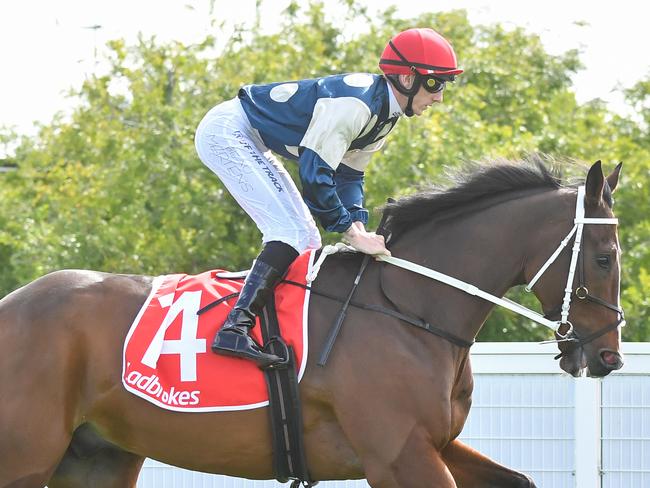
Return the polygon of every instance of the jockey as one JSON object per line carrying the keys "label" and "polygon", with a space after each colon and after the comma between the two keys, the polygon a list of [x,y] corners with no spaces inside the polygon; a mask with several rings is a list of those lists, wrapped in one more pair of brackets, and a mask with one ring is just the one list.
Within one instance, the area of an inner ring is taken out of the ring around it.
{"label": "jockey", "polygon": [[[248,335],[270,294],[300,252],[321,247],[320,235],[312,214],[329,231],[342,233],[344,240],[359,251],[373,255],[388,254],[383,237],[365,229],[369,213],[363,206],[364,171],[373,153],[379,150],[402,114],[407,116],[420,115],[432,104],[442,102],[444,85],[464,70],[458,68],[455,53],[448,41],[430,28],[413,28],[397,34],[387,45],[378,64],[384,75],[356,73],[263,85],[247,85],[240,89],[237,97],[213,107],[201,121],[196,132],[195,145],[201,161],[219,177],[235,199],[256,223],[263,236],[263,247],[246,279],[238,299],[211,346],[215,353],[251,359],[263,368],[281,360],[263,351]],[[298,161],[302,195],[282,165],[271,152]]]}

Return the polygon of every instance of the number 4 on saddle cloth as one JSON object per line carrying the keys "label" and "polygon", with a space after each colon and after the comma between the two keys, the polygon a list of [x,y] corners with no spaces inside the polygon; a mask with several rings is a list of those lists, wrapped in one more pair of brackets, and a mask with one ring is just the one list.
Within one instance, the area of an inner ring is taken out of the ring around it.
{"label": "number 4 on saddle cloth", "polygon": [[[268,405],[268,392],[263,372],[253,362],[214,354],[209,347],[212,339],[236,301],[236,295],[243,286],[243,279],[231,278],[230,273],[215,270],[196,275],[173,274],[155,278],[151,292],[134,321],[126,337],[123,353],[123,384],[128,391],[163,408],[176,411],[202,412],[252,409]],[[307,356],[307,318],[309,290],[282,282],[275,289],[275,307],[282,337],[288,346],[292,347],[299,381],[304,373]],[[314,251],[302,255],[293,263],[286,276],[287,280],[303,284],[314,260]],[[259,317],[251,335],[259,344],[263,344]],[[200,310],[229,295],[233,296],[199,314]]]}

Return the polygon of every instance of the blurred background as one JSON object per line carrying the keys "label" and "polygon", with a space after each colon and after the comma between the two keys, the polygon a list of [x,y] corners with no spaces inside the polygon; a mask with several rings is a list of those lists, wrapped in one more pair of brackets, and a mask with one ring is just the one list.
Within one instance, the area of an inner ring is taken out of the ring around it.
{"label": "blurred background", "polygon": [[[567,177],[584,176],[586,165],[600,158],[607,173],[623,160],[622,180],[615,195],[623,258],[622,299],[629,323],[622,333],[625,341],[650,341],[650,208],[650,58],[644,51],[650,40],[642,5],[636,2],[550,1],[540,3],[496,1],[399,2],[399,8],[384,0],[306,1],[124,1],[21,1],[0,5],[0,46],[3,71],[0,81],[0,296],[48,272],[63,268],[85,268],[124,273],[160,274],[246,267],[259,249],[260,233],[217,180],[200,162],[193,147],[194,130],[204,113],[219,102],[234,97],[240,85],[313,77],[353,71],[378,72],[377,61],[388,39],[400,30],[415,26],[432,26],[452,42],[465,73],[445,93],[445,103],[427,111],[423,117],[399,124],[366,173],[367,208],[378,209],[388,196],[400,197],[424,185],[446,185],[445,172],[472,160],[519,159],[532,152],[544,152]],[[547,338],[547,331],[517,316],[496,310],[480,334],[479,341],[534,340]],[[518,289],[508,295],[533,307],[535,301]],[[370,228],[379,223],[379,210],[372,213]],[[326,235],[326,242],[334,242],[339,235]],[[295,163],[285,162],[295,176]]]}

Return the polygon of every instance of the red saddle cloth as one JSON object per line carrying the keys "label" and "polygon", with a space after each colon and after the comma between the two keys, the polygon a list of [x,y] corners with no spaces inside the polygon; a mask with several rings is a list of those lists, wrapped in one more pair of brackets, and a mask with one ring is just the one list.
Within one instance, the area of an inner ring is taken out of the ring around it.
{"label": "red saddle cloth", "polygon": [[[134,321],[126,337],[123,352],[123,384],[127,390],[148,401],[168,410],[196,412],[239,410],[258,408],[268,404],[268,396],[263,372],[251,361],[214,354],[210,348],[214,336],[236,301],[236,296],[199,315],[199,310],[219,299],[240,291],[244,280],[218,277],[222,270],[213,270],[195,276],[182,274],[166,275],[155,278],[151,292]],[[299,381],[304,373],[307,356],[307,319],[309,291],[291,284],[281,283],[275,290],[276,309],[282,335],[286,343],[294,348]],[[306,284],[306,276],[313,263],[314,250],[301,255],[292,265],[285,279]],[[251,334],[260,345],[262,340],[258,321]]]}

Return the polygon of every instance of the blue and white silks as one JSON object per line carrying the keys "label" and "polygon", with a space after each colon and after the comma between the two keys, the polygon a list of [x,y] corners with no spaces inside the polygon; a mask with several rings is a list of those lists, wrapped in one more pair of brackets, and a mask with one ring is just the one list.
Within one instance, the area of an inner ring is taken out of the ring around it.
{"label": "blue and white silks", "polygon": [[368,222],[368,212],[363,206],[363,185],[364,171],[372,154],[380,149],[386,136],[394,126],[402,112],[384,76],[364,73],[355,73],[320,78],[260,85],[247,85],[238,92],[242,106],[251,124],[258,132],[265,145],[277,154],[298,161],[305,203],[327,231],[343,232],[355,221]]}

